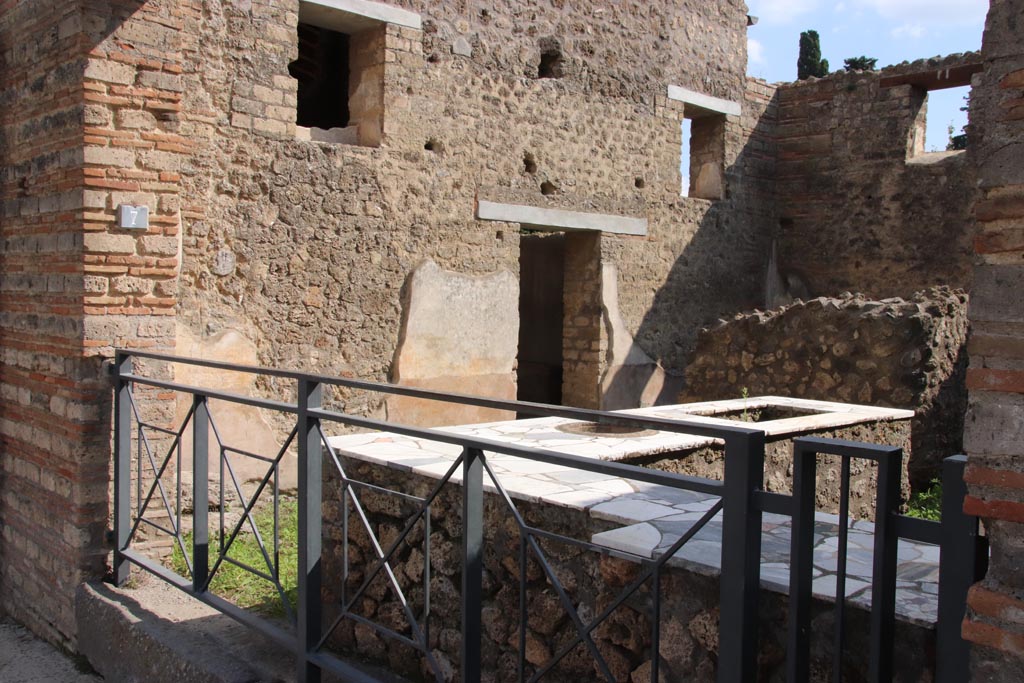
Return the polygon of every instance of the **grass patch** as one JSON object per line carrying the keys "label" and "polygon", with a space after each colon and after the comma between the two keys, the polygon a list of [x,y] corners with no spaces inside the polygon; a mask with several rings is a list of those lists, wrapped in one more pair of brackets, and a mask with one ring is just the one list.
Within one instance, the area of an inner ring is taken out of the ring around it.
{"label": "grass patch", "polygon": [[940,480],[934,478],[926,489],[913,494],[908,504],[907,515],[923,519],[941,522],[942,485]]}
{"label": "grass patch", "polygon": [[[208,590],[242,607],[269,616],[283,616],[285,612],[279,593],[273,583],[225,560],[221,564]],[[298,505],[296,500],[281,500],[279,508],[279,579],[292,607],[296,606],[298,558]],[[249,525],[246,521],[228,552],[228,557],[252,567],[267,574],[271,573]],[[253,516],[266,546],[267,552],[273,562],[273,508],[268,506],[254,512]],[[171,568],[181,576],[189,576],[184,556],[176,543],[171,560]],[[214,565],[217,552],[217,536],[211,531],[210,554],[210,569]],[[193,534],[189,532],[185,537],[185,546],[191,548]],[[211,521],[216,515],[211,512]]]}

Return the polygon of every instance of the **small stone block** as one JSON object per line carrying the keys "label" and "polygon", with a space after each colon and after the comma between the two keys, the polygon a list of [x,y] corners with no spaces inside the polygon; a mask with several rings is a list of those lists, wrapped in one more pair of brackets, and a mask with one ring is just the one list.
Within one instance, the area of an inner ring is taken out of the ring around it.
{"label": "small stone block", "polygon": [[455,40],[452,46],[452,53],[459,56],[469,57],[472,56],[472,46],[468,40],[464,37],[461,36]]}

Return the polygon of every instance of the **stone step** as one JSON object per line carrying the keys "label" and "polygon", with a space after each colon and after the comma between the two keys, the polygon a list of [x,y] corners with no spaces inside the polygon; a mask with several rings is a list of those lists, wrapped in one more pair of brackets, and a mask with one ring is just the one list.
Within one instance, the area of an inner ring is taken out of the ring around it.
{"label": "stone step", "polygon": [[[295,657],[289,650],[157,578],[134,569],[129,586],[121,589],[105,583],[83,583],[76,593],[76,615],[80,652],[107,681],[143,682],[186,681],[193,683],[278,683],[296,680]],[[386,683],[406,683],[389,672],[352,661],[345,662]],[[331,681],[333,677],[325,675],[324,680]]]}

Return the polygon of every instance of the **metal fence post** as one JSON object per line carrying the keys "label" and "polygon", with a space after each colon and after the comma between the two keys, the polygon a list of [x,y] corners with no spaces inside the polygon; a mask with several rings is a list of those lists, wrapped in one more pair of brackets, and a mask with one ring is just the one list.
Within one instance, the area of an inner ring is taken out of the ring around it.
{"label": "metal fence post", "polygon": [[757,624],[760,583],[760,560],[762,512],[755,504],[754,493],[763,487],[765,433],[754,432],[726,437],[725,461],[719,637],[721,655],[719,659],[717,680],[721,683],[750,681],[757,679],[757,653],[758,647]]}
{"label": "metal fence post", "polygon": [[193,472],[193,538],[192,547],[193,569],[193,590],[198,593],[204,591],[208,580],[209,562],[209,528],[208,524],[209,496],[209,417],[206,397],[196,393],[193,397],[193,452],[192,456]]}
{"label": "metal fence post", "polygon": [[871,640],[870,651],[869,681],[887,681],[891,679],[892,670],[898,537],[895,523],[900,501],[903,449],[895,449],[893,453],[879,459],[874,530],[874,547],[872,585]]}
{"label": "metal fence post", "polygon": [[298,537],[297,658],[297,680],[301,683],[320,683],[321,669],[310,662],[308,656],[316,649],[322,634],[321,580],[322,510],[322,448],[319,430],[319,419],[310,416],[308,410],[322,407],[322,387],[320,383],[305,379],[298,379],[297,435],[298,439]]}
{"label": "metal fence post", "polygon": [[963,502],[968,490],[963,478],[967,459],[963,454],[946,458],[943,462],[941,515],[940,578],[938,600],[938,619],[936,629],[936,683],[955,683],[969,679],[969,644],[961,636],[961,626],[965,615],[968,590],[979,576],[977,564],[978,518],[963,513]]}
{"label": "metal fence post", "polygon": [[[461,655],[461,677],[463,681],[479,681],[481,673],[482,591],[483,547],[483,452],[477,449],[465,448],[463,452],[463,560],[462,583],[462,631],[463,643]],[[524,648],[526,643],[520,643],[520,648]]]}
{"label": "metal fence post", "polygon": [[793,448],[794,460],[792,525],[790,562],[789,623],[787,653],[787,681],[794,683],[810,680],[810,635],[812,595],[816,476],[817,454],[813,447],[796,438]]}
{"label": "metal fence post", "polygon": [[130,563],[120,552],[128,546],[131,524],[131,420],[130,383],[123,377],[132,371],[132,358],[120,350],[116,354],[113,369],[115,376],[115,428],[114,451],[114,557],[113,578],[116,585],[121,586],[129,579]]}

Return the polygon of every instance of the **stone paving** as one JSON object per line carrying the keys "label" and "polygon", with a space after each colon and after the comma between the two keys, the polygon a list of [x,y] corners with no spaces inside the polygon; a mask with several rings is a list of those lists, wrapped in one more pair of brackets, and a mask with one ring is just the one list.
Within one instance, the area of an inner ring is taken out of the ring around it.
{"label": "stone paving", "polygon": [[[646,558],[659,557],[716,503],[716,496],[497,453],[487,453],[487,460],[509,495],[516,499],[577,509],[622,526],[593,536],[593,543]],[[534,419],[443,428],[437,432],[491,439],[515,445],[604,460],[616,460],[640,454],[660,453],[705,445],[714,440],[669,433],[605,436],[574,434],[558,429],[573,421],[560,418]],[[329,444],[342,455],[437,479],[447,473],[462,447],[383,432],[330,437]],[[827,412],[774,421],[758,423],[758,428],[772,429],[774,434],[807,432],[808,422],[819,428],[842,426],[867,420],[908,418],[910,412],[831,403],[764,397],[633,410],[622,413],[690,419],[695,411],[734,410],[737,405],[784,405]],[[913,622],[930,626],[937,619],[938,546],[902,541],[898,542],[897,616]],[[765,513],[763,517],[761,580],[766,589],[788,593],[790,528],[789,517]],[[846,594],[852,604],[870,606],[873,538],[873,523],[855,520],[850,524]],[[834,599],[836,587],[838,516],[817,512],[813,592],[819,597]],[[667,562],[708,575],[720,572],[721,513],[720,512]],[[696,419],[722,424],[752,426],[747,423],[705,416]],[[484,489],[495,491],[493,483],[485,476]],[[461,482],[461,472],[457,469],[451,480]]]}
{"label": "stone paving", "polygon": [[102,683],[103,679],[89,671],[84,663],[77,664],[63,653],[14,622],[0,618],[0,680],[4,683]]}

